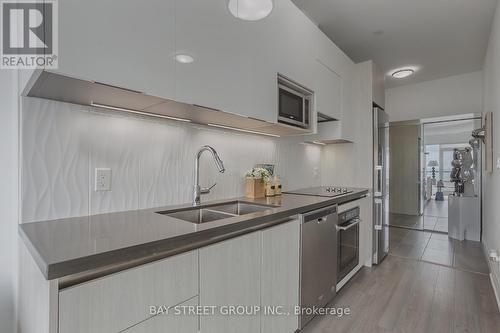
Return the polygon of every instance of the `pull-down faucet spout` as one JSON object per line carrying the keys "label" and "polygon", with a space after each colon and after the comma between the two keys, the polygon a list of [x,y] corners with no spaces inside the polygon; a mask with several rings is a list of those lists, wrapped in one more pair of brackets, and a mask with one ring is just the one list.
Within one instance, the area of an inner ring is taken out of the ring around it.
{"label": "pull-down faucet spout", "polygon": [[200,187],[199,180],[199,162],[200,158],[204,151],[210,151],[214,159],[216,165],[220,173],[224,173],[225,169],[223,163],[215,149],[210,146],[206,145],[201,147],[197,153],[195,160],[195,167],[194,184],[193,201],[193,205],[196,206],[200,205],[201,201],[201,194],[205,194],[210,193],[210,191],[216,184],[215,182],[210,188],[204,188]]}

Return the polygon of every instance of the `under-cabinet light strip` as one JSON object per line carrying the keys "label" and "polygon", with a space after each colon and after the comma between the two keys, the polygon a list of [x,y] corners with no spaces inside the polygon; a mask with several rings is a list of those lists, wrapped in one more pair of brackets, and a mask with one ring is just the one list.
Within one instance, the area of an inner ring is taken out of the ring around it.
{"label": "under-cabinet light strip", "polygon": [[161,118],[178,121],[185,122],[191,122],[191,120],[187,119],[168,116],[152,113],[146,112],[130,109],[118,107],[111,106],[92,102],[91,101],[90,105],[96,107],[114,110],[143,115],[156,117]]}
{"label": "under-cabinet light strip", "polygon": [[313,144],[320,145],[326,145],[326,143],[319,141],[312,141]]}
{"label": "under-cabinet light strip", "polygon": [[232,127],[228,126],[210,123],[206,124],[209,126],[225,129],[226,129],[243,132],[248,133],[261,135],[275,137],[280,137],[279,135],[261,132],[257,131],[242,129]]}
{"label": "under-cabinet light strip", "polygon": [[[90,105],[96,107],[125,112],[142,115],[150,116],[167,119],[184,122],[192,122],[191,120],[187,119],[168,116],[152,113],[146,112],[125,108],[112,106],[93,102],[91,102]],[[280,137],[279,135],[271,134],[257,131],[242,129],[237,128],[218,124],[208,123],[208,126],[226,129],[243,132],[248,133],[261,135],[275,137]]]}

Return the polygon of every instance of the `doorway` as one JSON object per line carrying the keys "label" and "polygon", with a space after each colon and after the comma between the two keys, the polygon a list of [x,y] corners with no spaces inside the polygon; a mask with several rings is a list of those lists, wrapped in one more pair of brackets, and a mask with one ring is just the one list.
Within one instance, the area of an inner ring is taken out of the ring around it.
{"label": "doorway", "polygon": [[[472,118],[449,121],[441,121],[424,123],[422,126],[422,132],[424,153],[421,163],[422,177],[422,184],[421,199],[423,203],[423,229],[426,230],[444,233],[448,233],[449,228],[448,213],[449,197],[455,193],[455,184],[450,177],[453,168],[452,163],[454,159],[454,152],[457,150],[472,149],[469,143],[473,129],[481,127],[481,118]],[[474,182],[475,192],[479,196],[481,192],[481,155],[479,150],[476,169],[477,171]]]}
{"label": "doorway", "polygon": [[[389,226],[410,229],[447,233],[449,229],[448,212],[449,197],[455,192],[455,184],[450,177],[455,150],[460,150],[471,147],[469,143],[472,131],[477,128],[481,127],[481,118],[471,115],[463,118],[458,117],[440,118],[390,123],[389,134],[390,139],[389,148],[391,156],[390,162],[389,187]],[[474,181],[475,193],[480,197],[481,191],[481,155],[479,150],[476,181]]]}
{"label": "doorway", "polygon": [[389,225],[396,227],[423,230],[424,221],[423,216],[423,208],[421,190],[421,179],[420,170],[422,150],[422,125],[419,121],[401,122],[396,122],[390,123],[389,132],[390,167],[389,170]]}

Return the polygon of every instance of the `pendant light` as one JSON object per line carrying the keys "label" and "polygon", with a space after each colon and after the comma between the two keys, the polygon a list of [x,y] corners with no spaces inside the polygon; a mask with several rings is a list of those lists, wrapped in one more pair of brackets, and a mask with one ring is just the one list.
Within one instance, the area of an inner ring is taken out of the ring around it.
{"label": "pendant light", "polygon": [[228,0],[228,8],[232,15],[237,18],[248,21],[257,21],[262,19],[268,16],[271,12],[273,8],[273,0]]}

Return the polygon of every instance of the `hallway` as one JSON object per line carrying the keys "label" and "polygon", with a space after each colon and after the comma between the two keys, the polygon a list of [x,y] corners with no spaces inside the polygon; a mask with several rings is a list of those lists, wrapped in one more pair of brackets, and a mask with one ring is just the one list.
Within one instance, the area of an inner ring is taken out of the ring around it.
{"label": "hallway", "polygon": [[390,228],[390,255],[411,259],[417,259],[432,263],[449,266],[462,270],[485,274],[489,273],[488,265],[486,261],[481,242],[467,241],[461,242],[448,238],[447,234],[418,231],[399,228]]}
{"label": "hallway", "polygon": [[419,230],[434,231],[444,233],[448,233],[448,199],[445,195],[445,201],[437,201],[432,199],[427,202],[424,208],[424,213],[422,216],[391,213],[389,215],[389,225],[391,226],[407,228]]}
{"label": "hallway", "polygon": [[[339,293],[330,306],[350,308],[351,314],[340,317],[332,316],[317,317],[304,329],[304,333],[322,333],[345,332],[361,333],[370,332],[406,332],[410,333],[445,332],[499,332],[500,316],[488,274],[488,269],[480,243],[447,241],[447,235],[391,228],[391,253],[379,266],[362,269]],[[434,252],[449,253],[446,257]]]}

